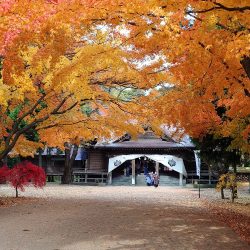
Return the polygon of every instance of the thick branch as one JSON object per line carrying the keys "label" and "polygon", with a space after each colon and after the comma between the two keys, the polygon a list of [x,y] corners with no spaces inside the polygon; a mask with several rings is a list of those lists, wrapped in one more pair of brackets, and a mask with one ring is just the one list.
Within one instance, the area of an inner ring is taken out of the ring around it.
{"label": "thick branch", "polygon": [[32,107],[32,108],[25,113],[19,118],[18,119],[16,122],[19,124],[26,116],[31,115],[34,111],[44,98],[45,98],[46,94],[43,94]]}
{"label": "thick branch", "polygon": [[232,12],[238,11],[239,12],[250,11],[250,6],[236,7],[228,7],[219,3],[213,3],[215,6],[208,9],[200,10],[188,10],[184,13],[188,14],[201,13],[205,13],[216,10],[222,10]]}
{"label": "thick branch", "polygon": [[67,123],[57,123],[42,127],[37,129],[36,131],[43,130],[59,126],[61,127],[62,126],[69,126],[81,123],[82,122],[84,122],[88,119],[83,119],[75,122]]}
{"label": "thick branch", "polygon": [[250,77],[250,57],[246,57],[246,55],[241,61],[241,65],[242,65],[249,79]]}
{"label": "thick branch", "polygon": [[74,103],[69,107],[68,108],[61,111],[58,111],[60,109],[61,108],[57,109],[57,111],[50,113],[53,115],[56,115],[63,114],[69,111],[75,107],[78,103],[79,102],[76,102]]}
{"label": "thick branch", "polygon": [[[77,103],[75,103],[68,108],[64,110],[59,112],[59,110],[70,96],[66,96],[57,106],[57,107],[48,114],[43,117],[39,119],[34,119],[31,123],[27,125],[22,128],[16,128],[14,132],[12,131],[8,136],[6,140],[5,147],[5,149],[1,152],[0,157],[0,159],[2,159],[7,156],[9,152],[13,149],[16,143],[20,136],[36,126],[46,120],[52,115],[57,115],[65,113],[75,107]],[[34,104],[33,108],[35,106]]]}
{"label": "thick branch", "polygon": [[7,145],[9,145],[11,138],[18,130],[18,127],[25,117],[27,117],[27,116],[32,114],[37,107],[45,97],[47,95],[43,94],[31,108],[15,121],[14,122],[12,130],[8,137],[6,138],[5,143]]}

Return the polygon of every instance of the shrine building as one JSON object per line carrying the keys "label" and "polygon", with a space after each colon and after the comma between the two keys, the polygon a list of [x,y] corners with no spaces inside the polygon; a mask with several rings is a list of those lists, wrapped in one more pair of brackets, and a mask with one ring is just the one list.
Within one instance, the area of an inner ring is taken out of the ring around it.
{"label": "shrine building", "polygon": [[111,143],[101,144],[97,144],[89,148],[87,152],[88,158],[85,167],[85,173],[79,173],[79,180],[88,180],[88,175],[95,174],[107,173],[106,182],[109,185],[145,185],[145,171],[149,172],[156,172],[160,178],[160,185],[185,185],[187,178],[193,178],[196,170],[194,152],[195,147],[191,142],[179,143],[167,136],[161,137],[156,136],[152,131],[145,131],[145,133],[140,135],[136,139],[132,139],[128,134],[118,140]]}

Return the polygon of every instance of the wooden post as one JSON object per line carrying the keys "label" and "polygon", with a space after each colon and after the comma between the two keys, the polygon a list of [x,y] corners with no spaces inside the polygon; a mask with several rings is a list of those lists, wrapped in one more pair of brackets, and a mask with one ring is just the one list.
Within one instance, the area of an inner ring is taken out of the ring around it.
{"label": "wooden post", "polygon": [[112,170],[108,175],[108,184],[111,185],[112,183]]}
{"label": "wooden post", "polygon": [[183,186],[183,174],[181,173],[179,173],[179,186]]}
{"label": "wooden post", "polygon": [[155,169],[157,175],[159,176],[159,162],[156,162]]}
{"label": "wooden post", "polygon": [[209,169],[209,185],[211,185],[211,180],[212,174],[210,168]]}
{"label": "wooden post", "polygon": [[89,166],[88,167],[89,163],[88,159],[85,160],[85,165],[84,166],[85,172],[86,172]]}
{"label": "wooden post", "polygon": [[132,185],[135,185],[135,159],[133,159],[132,162]]}

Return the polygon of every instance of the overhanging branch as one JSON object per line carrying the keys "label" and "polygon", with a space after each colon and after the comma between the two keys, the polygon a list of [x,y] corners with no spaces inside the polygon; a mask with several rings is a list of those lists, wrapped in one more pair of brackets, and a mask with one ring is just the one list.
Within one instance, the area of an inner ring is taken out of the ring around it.
{"label": "overhanging branch", "polygon": [[236,7],[228,7],[219,3],[214,2],[213,4],[216,5],[208,9],[200,10],[188,10],[184,13],[188,14],[203,13],[212,12],[210,11],[220,10],[232,12],[241,12],[250,11],[250,6]]}

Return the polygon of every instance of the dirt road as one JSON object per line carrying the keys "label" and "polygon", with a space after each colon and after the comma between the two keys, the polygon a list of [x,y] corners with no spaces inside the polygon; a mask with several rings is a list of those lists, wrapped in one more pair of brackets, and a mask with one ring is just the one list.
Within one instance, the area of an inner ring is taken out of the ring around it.
{"label": "dirt road", "polygon": [[[249,249],[247,243],[241,241],[239,237],[230,228],[218,221],[212,216],[207,211],[201,204],[193,190],[160,187],[156,189],[149,187],[83,187],[73,186],[69,187],[59,186],[46,187],[43,191],[35,191],[31,188],[26,191],[25,196],[39,196],[38,200],[14,206],[0,208],[0,250],[66,250],[111,249],[115,250],[130,249],[169,249],[173,250],[196,249],[208,250],[219,249]],[[8,187],[0,190],[0,195],[5,194],[9,195],[12,191]]]}

